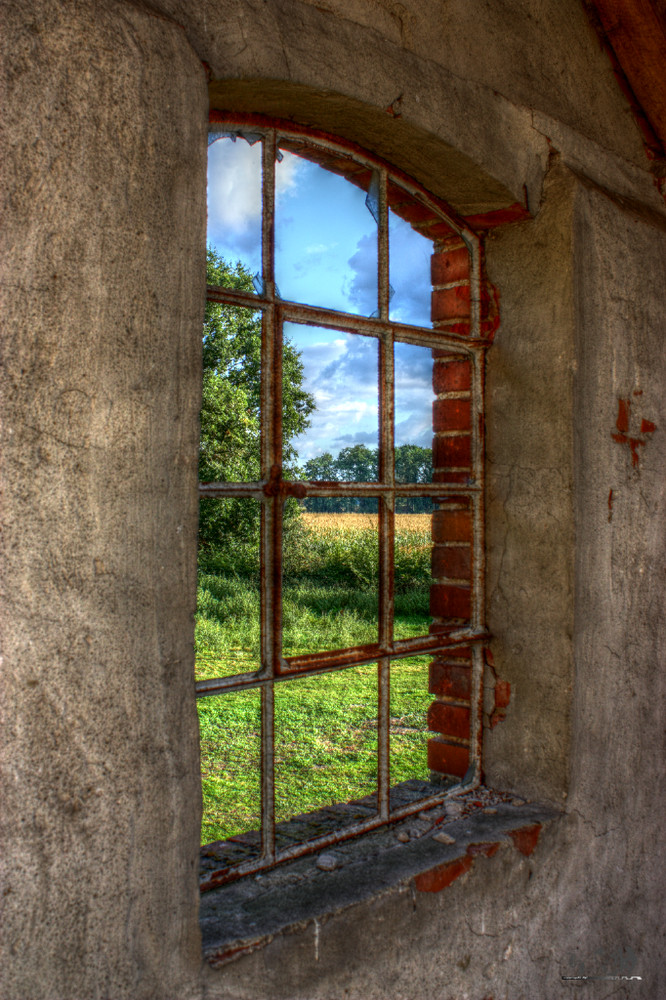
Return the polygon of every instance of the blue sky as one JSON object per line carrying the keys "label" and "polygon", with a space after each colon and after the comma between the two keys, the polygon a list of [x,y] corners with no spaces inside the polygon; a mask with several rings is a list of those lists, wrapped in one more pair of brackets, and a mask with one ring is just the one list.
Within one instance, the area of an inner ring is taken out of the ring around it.
{"label": "blue sky", "polygon": [[[345,179],[286,151],[276,167],[276,279],[281,297],[362,315],[371,315],[377,310],[377,226],[365,203],[366,194]],[[317,409],[311,416],[311,428],[294,443],[301,461],[357,443],[377,447],[378,428],[377,343],[374,338],[287,323],[284,333],[302,353],[307,390],[314,394]],[[261,144],[223,138],[210,145],[208,177],[208,241],[229,261],[241,260],[253,274],[261,270]],[[390,249],[391,319],[429,327],[431,243],[391,213],[389,229]],[[431,446],[431,351],[411,345],[396,344],[396,445],[410,443]]]}

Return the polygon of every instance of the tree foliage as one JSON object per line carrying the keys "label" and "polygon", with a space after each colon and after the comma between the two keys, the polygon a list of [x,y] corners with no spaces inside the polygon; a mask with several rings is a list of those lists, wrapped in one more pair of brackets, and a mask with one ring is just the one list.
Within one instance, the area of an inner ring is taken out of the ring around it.
{"label": "tree foliage", "polygon": [[[260,311],[212,302],[207,302],[203,330],[203,382],[199,463],[199,477],[202,482],[250,482],[260,480],[261,326]],[[290,441],[309,426],[308,416],[314,408],[314,399],[303,389],[304,371],[299,352],[287,341],[283,346],[283,396],[282,419],[284,460],[288,467],[297,457]],[[200,503],[199,534],[200,543],[205,546],[215,545],[230,532],[254,539],[258,537],[257,504],[248,500],[214,500],[207,498]],[[253,292],[252,276],[240,262],[230,265],[210,246],[207,253],[207,283]]]}
{"label": "tree foliage", "polygon": [[[352,482],[372,482],[378,479],[378,449],[371,449],[361,443],[342,449],[335,458],[329,451],[306,462],[303,468],[304,477],[309,480]],[[407,443],[395,448],[395,475],[397,483],[427,483],[432,481],[432,453],[430,449]],[[347,497],[342,498],[320,497],[305,500],[306,510],[328,512],[374,512],[377,508],[376,499]],[[397,498],[395,511],[408,513],[429,512],[431,505],[427,498]]]}

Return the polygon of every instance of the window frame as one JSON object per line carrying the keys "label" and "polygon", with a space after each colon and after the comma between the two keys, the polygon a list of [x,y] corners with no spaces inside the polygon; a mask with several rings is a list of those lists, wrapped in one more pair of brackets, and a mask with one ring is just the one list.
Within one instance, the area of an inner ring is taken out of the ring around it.
{"label": "window frame", "polygon": [[[354,144],[319,131],[262,116],[210,112],[210,133],[260,136],[262,147],[262,250],[261,295],[220,286],[207,286],[206,301],[261,311],[261,480],[252,483],[199,483],[199,498],[256,498],[261,504],[260,561],[261,668],[254,672],[195,682],[196,698],[259,687],[261,691],[261,846],[259,857],[205,874],[202,891],[315,851],[441,803],[452,792],[450,787],[397,809],[390,810],[389,737],[389,690],[391,661],[420,654],[442,654],[463,647],[471,649],[472,669],[469,755],[470,769],[454,790],[465,792],[481,782],[483,644],[489,639],[484,622],[484,392],[485,352],[491,341],[482,331],[482,251],[480,237],[450,208],[396,168]],[[376,816],[278,851],[275,845],[274,775],[274,685],[284,680],[378,662],[378,755]],[[336,162],[336,173],[368,171],[377,179],[378,227],[378,316],[367,317],[280,299],[275,285],[275,167],[280,139],[301,143]],[[379,628],[378,643],[299,656],[283,657],[281,628],[282,506],[286,498],[376,496],[379,513]],[[281,477],[282,330],[284,322],[298,322],[375,337],[379,350],[379,466],[377,482],[288,482]],[[394,510],[395,497],[428,497],[444,501],[467,498],[472,514],[470,625],[441,627],[427,636],[398,640],[392,639]],[[393,344],[398,341],[465,356],[471,363],[471,473],[469,482],[396,483],[394,475],[393,394]],[[394,181],[420,205],[435,225],[440,222],[463,241],[469,256],[469,319],[465,330],[455,323],[430,329],[389,320],[389,179]]]}

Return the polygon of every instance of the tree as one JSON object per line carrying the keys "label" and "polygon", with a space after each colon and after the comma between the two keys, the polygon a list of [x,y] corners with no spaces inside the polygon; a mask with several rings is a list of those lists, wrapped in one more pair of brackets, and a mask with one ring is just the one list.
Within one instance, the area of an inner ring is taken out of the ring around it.
{"label": "tree", "polygon": [[[412,444],[405,444],[395,448],[395,477],[397,483],[425,483],[432,482],[433,474],[432,453],[431,449]],[[431,499],[414,497],[408,498],[396,498],[396,513],[429,513],[432,507]]]}
{"label": "tree", "polygon": [[[261,328],[261,314],[255,310],[207,301],[203,329],[203,383],[199,464],[199,481],[257,481],[260,477]],[[296,456],[290,441],[309,426],[308,416],[314,408],[314,399],[303,387],[304,371],[299,352],[286,340],[283,346],[283,403],[282,407],[283,461],[288,465]],[[200,502],[199,541],[204,546],[216,545],[228,534],[254,540],[258,537],[258,506],[256,501],[235,499],[221,501],[205,498]],[[251,273],[239,262],[231,266],[210,246],[207,252],[207,283],[252,292],[253,285]]]}

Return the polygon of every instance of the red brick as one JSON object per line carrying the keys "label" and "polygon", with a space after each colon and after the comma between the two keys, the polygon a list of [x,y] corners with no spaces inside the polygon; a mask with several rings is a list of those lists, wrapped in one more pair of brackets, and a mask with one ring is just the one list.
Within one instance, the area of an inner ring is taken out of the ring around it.
{"label": "red brick", "polygon": [[433,546],[431,563],[432,569],[432,575],[435,579],[443,577],[454,579],[469,579],[471,574],[471,549],[469,545],[463,546]]}
{"label": "red brick", "polygon": [[468,485],[474,482],[473,478],[471,475],[471,470],[455,472],[451,472],[444,470],[435,470],[433,473],[433,482],[439,484],[461,484]]}
{"label": "red brick", "polygon": [[434,436],[433,441],[433,464],[435,468],[458,467],[471,467],[471,435],[457,435],[453,437],[447,437]]}
{"label": "red brick", "polygon": [[472,524],[471,515],[468,510],[444,510],[436,510],[432,516],[432,538],[434,543],[447,541],[470,542],[472,538]]}
{"label": "red brick", "polygon": [[470,735],[470,709],[462,706],[455,706],[435,700],[429,707],[427,715],[427,723],[429,731],[440,733],[445,736],[469,739]]}
{"label": "red brick", "polygon": [[447,289],[433,289],[431,296],[431,316],[434,321],[450,319],[466,318],[470,316],[470,286],[461,284]]}
{"label": "red brick", "polygon": [[457,585],[439,584],[433,584],[430,589],[430,613],[436,617],[453,618],[468,621],[471,615],[471,588]]}
{"label": "red brick", "polygon": [[434,253],[431,258],[431,282],[433,286],[442,285],[470,278],[470,263],[468,250],[464,246],[456,249],[446,250]]}
{"label": "red brick", "polygon": [[437,660],[430,663],[429,670],[429,693],[461,700],[468,700],[471,696],[471,687],[472,671],[471,666],[450,663],[443,661]]}
{"label": "red brick", "polygon": [[452,240],[456,241],[460,239],[459,235],[448,225],[441,221],[425,226],[419,226],[420,230],[425,235],[432,239],[441,240]]}
{"label": "red brick", "polygon": [[433,429],[437,431],[460,430],[471,430],[471,401],[467,399],[437,399],[433,404]]}
{"label": "red brick", "polygon": [[436,394],[451,391],[468,391],[471,386],[471,363],[467,360],[444,360],[435,360],[433,367],[433,389]]}
{"label": "red brick", "polygon": [[463,778],[469,767],[469,749],[460,745],[448,743],[442,740],[432,739],[428,741],[427,761],[428,768],[433,771]]}
{"label": "red brick", "polygon": [[445,888],[471,868],[474,859],[470,856],[466,856],[437,866],[415,877],[415,886],[418,891],[425,892],[437,892]]}
{"label": "red brick", "polygon": [[493,857],[498,851],[500,844],[499,842],[481,842],[470,844],[467,849],[467,854],[472,857],[480,855],[488,857]]}
{"label": "red brick", "polygon": [[528,856],[532,854],[537,844],[542,826],[541,824],[536,823],[519,828],[508,832],[513,841],[515,846],[523,855]]}
{"label": "red brick", "polygon": [[507,708],[510,702],[511,692],[511,686],[509,682],[501,680],[497,680],[495,684],[494,693],[494,704],[496,709],[503,709]]}

